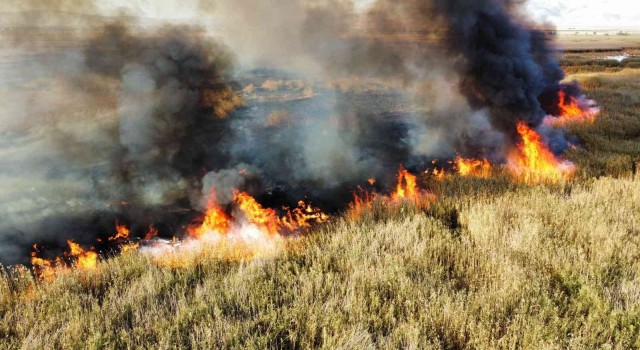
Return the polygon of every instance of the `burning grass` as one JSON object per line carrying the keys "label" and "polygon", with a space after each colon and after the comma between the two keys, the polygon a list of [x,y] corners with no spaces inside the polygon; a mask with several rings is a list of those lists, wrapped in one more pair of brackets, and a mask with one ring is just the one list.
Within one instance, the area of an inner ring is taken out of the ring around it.
{"label": "burning grass", "polygon": [[542,140],[541,136],[534,130],[530,128],[524,123],[520,122],[517,127],[517,130],[521,140],[515,149],[509,154],[508,168],[512,174],[516,179],[527,183],[538,182],[556,182],[568,179],[574,173],[574,165],[570,162],[557,159]]}
{"label": "burning grass", "polygon": [[[323,213],[303,201],[295,208],[266,209],[246,193],[236,192],[232,204],[210,203],[202,220],[187,229],[188,239],[161,241],[152,225],[143,240],[156,243],[142,248],[130,240],[128,227],[115,224],[112,240],[120,244],[124,253],[111,259],[100,260],[93,248],[68,241],[69,249],[60,259],[46,260],[34,254],[34,265],[45,284],[21,267],[6,269],[0,279],[0,347],[13,348],[365,348],[640,348],[639,250],[640,178],[630,178],[634,159],[640,158],[636,70],[610,75],[579,77],[590,95],[602,104],[602,115],[589,123],[568,123],[562,126],[577,134],[584,149],[568,152],[576,167],[552,154],[536,132],[522,123],[518,128],[520,139],[505,169],[486,160],[457,158],[448,170],[434,169],[422,177],[401,169],[393,193],[358,192],[349,211],[327,223]],[[574,101],[561,101],[570,116]],[[283,235],[305,229],[305,235]],[[595,180],[592,176],[613,175]]]}
{"label": "burning grass", "polygon": [[604,178],[579,185],[525,187],[498,195],[469,195],[464,199],[441,199],[426,208],[405,202],[395,209],[381,206],[356,220],[341,218],[314,230],[311,236],[288,244],[276,255],[249,260],[223,258],[213,249],[180,253],[189,264],[157,265],[149,254],[129,253],[98,264],[96,270],[68,272],[52,283],[37,284],[24,269],[7,270],[0,282],[0,330],[5,347],[102,348],[176,347],[221,348],[413,347],[556,348],[638,347],[640,265],[636,258],[640,243],[634,238],[640,214],[640,178]]}

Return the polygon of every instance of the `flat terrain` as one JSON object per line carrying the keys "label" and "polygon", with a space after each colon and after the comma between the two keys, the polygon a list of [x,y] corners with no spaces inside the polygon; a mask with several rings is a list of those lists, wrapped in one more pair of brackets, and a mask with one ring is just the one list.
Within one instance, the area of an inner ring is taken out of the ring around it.
{"label": "flat terrain", "polygon": [[574,30],[561,30],[557,32],[557,39],[559,48],[565,50],[617,50],[625,48],[635,48],[640,47],[640,30],[599,30],[578,29]]}
{"label": "flat terrain", "polygon": [[356,218],[346,216],[316,228],[300,239],[283,243],[272,256],[251,260],[234,259],[218,251],[208,250],[183,257],[177,264],[159,264],[145,254],[128,253],[101,263],[96,270],[65,273],[52,283],[38,283],[26,269],[6,269],[0,281],[0,348],[62,349],[289,348],[366,349],[370,348],[499,349],[640,349],[640,176],[636,165],[640,158],[640,70],[624,66],[610,66],[607,60],[575,53],[564,57],[565,67],[583,84],[589,97],[597,100],[603,110],[595,123],[568,127],[581,146],[565,155],[578,165],[578,175],[569,183],[550,185],[520,185],[499,176],[491,179],[451,177],[442,182],[429,182],[429,188],[439,199],[426,209],[407,204],[391,208],[375,208]]}

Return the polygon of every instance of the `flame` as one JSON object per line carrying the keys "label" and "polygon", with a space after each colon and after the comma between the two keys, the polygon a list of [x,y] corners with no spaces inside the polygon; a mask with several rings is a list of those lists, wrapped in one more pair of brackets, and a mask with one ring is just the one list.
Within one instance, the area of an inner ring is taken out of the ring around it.
{"label": "flame", "polygon": [[331,217],[304,201],[300,201],[295,209],[284,208],[284,214],[281,218],[276,210],[264,207],[248,193],[235,190],[233,200],[226,209],[215,202],[212,194],[203,222],[188,229],[191,238],[185,241],[157,242],[150,248],[146,247],[142,249],[151,252],[158,264],[172,268],[178,268],[192,265],[203,249],[217,258],[222,258],[226,260],[240,260],[253,259],[272,255],[283,247],[284,238],[283,233],[296,231],[300,229],[309,227],[315,223],[324,223]]}
{"label": "flame", "polygon": [[37,244],[33,244],[33,250],[31,254],[31,263],[34,269],[34,272],[39,279],[49,281],[54,280],[56,272],[56,267],[58,264],[46,259],[38,257],[40,250]]}
{"label": "flame", "polygon": [[492,174],[492,167],[490,163],[487,159],[477,160],[479,159],[466,159],[459,156],[455,160],[456,164],[456,168],[461,176],[466,177],[471,176],[483,178],[489,178]]}
{"label": "flame", "polygon": [[80,269],[87,270],[91,270],[96,268],[98,260],[98,254],[91,250],[85,250],[78,244],[70,240],[67,241],[70,248],[69,256],[70,256],[76,259],[75,266]]}
{"label": "flame", "polygon": [[120,246],[120,250],[123,254],[124,253],[132,251],[135,251],[139,249],[140,245],[139,243],[128,243]]}
{"label": "flame", "polygon": [[399,172],[397,176],[398,181],[395,192],[391,194],[391,198],[395,201],[399,201],[407,199],[413,199],[417,198],[418,191],[417,188],[417,177],[413,175],[401,166]]}
{"label": "flame", "polygon": [[[433,196],[420,190],[417,183],[417,177],[401,166],[397,176],[397,183],[394,192],[388,196],[380,195],[374,192],[369,192],[359,187],[357,191],[353,194],[354,198],[350,204],[347,214],[352,220],[360,217],[367,211],[374,207],[375,202],[388,207],[397,205],[406,202],[410,202],[420,207],[427,207],[433,198]],[[444,175],[444,171],[441,173]]]}
{"label": "flame", "polygon": [[264,208],[250,195],[244,192],[235,191],[234,196],[234,202],[238,207],[238,208],[244,215],[248,222],[258,227],[262,231],[271,235],[276,235],[279,233],[278,216],[275,210],[268,208]]}
{"label": "flame", "polygon": [[569,122],[593,122],[599,111],[598,107],[590,107],[586,109],[583,108],[575,97],[571,96],[567,96],[565,92],[561,90],[558,94],[558,107],[560,111],[558,118],[549,118],[549,122],[552,124],[565,124]]}
{"label": "flame", "polygon": [[[121,253],[138,250],[155,252],[157,262],[173,267],[189,266],[189,259],[176,254],[181,247],[188,246],[191,251],[196,247],[200,249],[206,245],[212,245],[217,249],[226,250],[223,258],[236,259],[257,258],[277,251],[282,241],[282,233],[291,232],[310,227],[315,223],[322,223],[331,219],[328,215],[304,201],[299,201],[298,206],[292,209],[284,208],[284,215],[280,217],[276,210],[262,207],[249,193],[235,191],[233,200],[226,209],[215,202],[215,192],[211,194],[209,204],[201,224],[193,225],[186,230],[189,238],[183,241],[175,237],[172,241],[156,240],[150,241],[158,235],[158,230],[151,224],[144,237],[145,243],[142,248],[140,243],[130,241],[130,229],[117,223],[115,227],[116,233],[107,240],[117,242]],[[97,267],[99,256],[93,249],[85,250],[78,243],[68,240],[69,250],[60,257],[50,260],[40,257],[39,247],[34,245],[31,260],[34,271],[41,280],[53,280],[59,271],[67,270],[71,267],[82,270],[91,270]]]}
{"label": "flame", "polygon": [[60,257],[50,260],[39,257],[40,250],[37,245],[33,245],[33,250],[31,254],[31,263],[34,269],[34,272],[38,278],[43,281],[52,281],[58,273],[69,269],[70,265],[66,260],[71,258],[74,262],[73,265],[76,269],[83,270],[92,270],[97,267],[98,259],[98,254],[92,250],[85,250],[78,244],[70,240],[68,240],[69,251],[64,253],[64,255],[67,259]]}
{"label": "flame", "polygon": [[569,99],[569,103],[567,103],[566,98],[566,93],[563,91],[559,91],[559,96],[558,94],[559,99],[558,106],[561,112],[559,116],[566,118],[574,118],[579,117],[584,113],[580,107],[574,97],[570,96]]}
{"label": "flame", "polygon": [[298,207],[292,210],[285,207],[286,215],[280,218],[279,223],[292,231],[302,228],[310,227],[312,223],[323,223],[328,221],[330,217],[319,209],[312,206],[304,201],[298,201]]}
{"label": "flame", "polygon": [[109,241],[124,240],[128,240],[130,236],[130,230],[124,225],[120,225],[116,222],[116,233],[113,237],[109,237]]}
{"label": "flame", "polygon": [[378,199],[378,195],[375,193],[366,191],[359,187],[358,188],[358,192],[353,192],[354,199],[349,205],[348,215],[351,219],[355,219],[362,216],[366,211],[371,209],[373,205]]}
{"label": "flame", "polygon": [[517,126],[518,135],[520,135],[521,141],[509,156],[508,163],[508,167],[514,177],[528,183],[533,182],[550,181],[555,182],[567,179],[572,175],[574,168],[573,164],[569,162],[558,160],[543,142],[540,135],[521,121]]}
{"label": "flame", "polygon": [[443,169],[434,168],[433,172],[432,170],[432,175],[434,176],[436,180],[441,181],[445,179],[446,175],[446,171]]}
{"label": "flame", "polygon": [[372,186],[374,186],[376,182],[376,179],[374,178],[370,178],[369,180],[368,178],[368,183]]}
{"label": "flame", "polygon": [[150,225],[143,239],[148,241],[158,236],[158,230],[152,225]]}
{"label": "flame", "polygon": [[202,225],[189,229],[189,235],[194,238],[199,238],[208,233],[224,234],[228,232],[230,225],[230,219],[220,206],[212,202],[208,206]]}
{"label": "flame", "polygon": [[280,249],[284,240],[283,232],[294,232],[311,226],[316,223],[322,223],[327,221],[331,218],[319,209],[301,200],[295,209],[284,208],[284,216],[279,216],[277,210],[264,207],[248,193],[235,190],[232,202],[227,207],[223,207],[216,203],[212,194],[203,222],[188,229],[190,239],[183,241],[168,243],[159,242],[151,249],[158,263],[170,267],[190,266],[189,254],[182,258],[176,253],[181,250],[194,251],[199,251],[205,247],[210,247],[214,250],[217,257],[232,260],[254,259],[272,254]]}

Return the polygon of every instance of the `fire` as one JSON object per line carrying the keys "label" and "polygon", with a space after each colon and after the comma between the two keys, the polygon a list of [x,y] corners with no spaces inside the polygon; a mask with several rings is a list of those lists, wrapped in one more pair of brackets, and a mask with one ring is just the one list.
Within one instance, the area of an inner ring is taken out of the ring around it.
{"label": "fire", "polygon": [[244,215],[248,222],[255,225],[264,232],[273,235],[277,235],[279,232],[279,219],[276,211],[269,208],[263,208],[253,197],[246,193],[242,192],[236,192],[234,195],[234,202],[238,207],[238,208]]}
{"label": "fire", "polygon": [[354,198],[349,207],[348,216],[353,219],[360,217],[368,210],[372,209],[376,203],[389,207],[397,205],[406,202],[410,202],[420,207],[427,207],[433,198],[433,196],[420,190],[418,186],[417,176],[412,174],[401,166],[398,173],[395,191],[388,196],[378,194],[374,192],[369,192],[358,187],[358,191],[354,192]]}
{"label": "fire", "polygon": [[353,192],[354,199],[350,204],[348,214],[351,219],[355,219],[361,216],[365,211],[369,210],[373,207],[373,203],[377,201],[378,197],[377,193],[371,193],[366,191],[359,187],[359,192]]}
{"label": "fire", "polygon": [[328,221],[330,217],[319,209],[312,206],[304,201],[299,201],[297,209],[289,210],[288,208],[284,208],[287,214],[279,219],[280,224],[284,226],[291,231],[294,231],[300,228],[310,227],[312,223],[323,223]]}
{"label": "fire", "polygon": [[143,239],[148,241],[158,236],[158,230],[152,225],[150,225]]}
{"label": "fire", "polygon": [[583,112],[574,97],[570,96],[569,99],[569,103],[567,103],[566,98],[566,93],[563,91],[559,91],[559,101],[558,106],[561,112],[560,116],[564,118],[574,118],[582,116]]}
{"label": "fire", "polygon": [[397,177],[398,181],[395,192],[391,194],[391,198],[395,201],[415,199],[417,198],[418,191],[417,186],[417,177],[413,175],[401,166]]}
{"label": "fire", "polygon": [[158,242],[149,249],[143,248],[153,254],[157,263],[170,267],[178,267],[189,266],[194,252],[200,252],[204,249],[208,250],[218,258],[230,260],[241,260],[258,258],[270,255],[282,248],[286,232],[295,232],[316,223],[322,223],[329,220],[329,216],[306,202],[300,201],[295,209],[283,208],[284,216],[279,216],[277,210],[263,207],[256,199],[246,192],[234,191],[233,201],[227,206],[220,206],[214,199],[216,195],[211,195],[207,210],[202,223],[188,229],[190,239],[182,241],[167,243]]}
{"label": "fire", "polygon": [[214,203],[210,203],[205,215],[202,225],[195,228],[190,229],[189,232],[190,236],[194,238],[199,238],[206,234],[211,232],[219,234],[223,234],[228,232],[230,225],[230,219],[224,211],[218,205]]}
{"label": "fire", "polygon": [[283,208],[284,215],[280,217],[277,210],[263,207],[256,199],[246,192],[235,191],[233,201],[227,206],[222,206],[214,201],[215,195],[211,195],[207,210],[202,223],[191,227],[188,231],[191,238],[183,241],[163,242],[156,242],[150,247],[143,247],[144,251],[151,252],[158,264],[172,268],[177,268],[191,265],[196,257],[204,251],[209,255],[228,260],[241,260],[252,259],[271,255],[281,249],[285,240],[284,233],[297,231],[315,224],[328,221],[330,217],[319,209],[301,200],[295,209]]}
{"label": "fire", "polygon": [[130,236],[130,231],[125,225],[121,225],[117,223],[116,224],[116,233],[113,237],[109,237],[109,241],[126,240],[128,240]]}
{"label": "fire", "polygon": [[71,265],[68,263],[69,259],[73,261],[73,265],[76,269],[83,270],[92,270],[96,268],[98,263],[98,254],[93,249],[89,250],[86,250],[76,243],[70,240],[68,240],[69,251],[64,253],[63,257],[58,257],[51,260],[39,257],[40,250],[38,246],[34,244],[31,256],[31,263],[34,269],[35,274],[40,280],[49,281],[53,280],[59,272],[68,270]]}
{"label": "fire", "polygon": [[138,243],[128,243],[120,246],[120,250],[123,254],[124,253],[132,251],[136,251],[140,248],[140,244]]}
{"label": "fire", "polygon": [[70,248],[69,256],[76,259],[75,266],[80,269],[87,270],[91,270],[96,268],[98,260],[98,254],[91,250],[85,250],[78,244],[70,240],[67,241]]}
{"label": "fire", "polygon": [[35,274],[40,280],[44,280],[49,281],[54,279],[56,272],[56,267],[61,262],[59,258],[52,262],[52,261],[42,258],[38,257],[40,250],[37,244],[33,244],[33,250],[31,254],[31,263],[34,269]]}
{"label": "fire", "polygon": [[517,146],[517,148],[510,153],[508,161],[508,166],[513,176],[527,183],[531,182],[550,181],[554,182],[566,179],[572,175],[574,168],[573,164],[569,162],[558,160],[543,142],[540,135],[535,131],[527,126],[524,122],[519,122],[517,126],[517,131],[521,138],[521,142]]}
{"label": "fire", "polygon": [[436,168],[432,171],[432,174],[435,178],[436,180],[441,181],[445,179],[446,175],[446,171],[444,169],[440,169]]}
{"label": "fire", "polygon": [[572,96],[567,96],[564,91],[559,91],[558,96],[558,107],[560,111],[558,118],[548,118],[551,124],[564,124],[570,122],[593,122],[600,109],[596,107],[583,108],[576,98]]}
{"label": "fire", "polygon": [[210,203],[203,222],[201,225],[190,230],[190,235],[195,238],[201,237],[205,234],[213,233],[220,234],[228,234],[233,232],[242,221],[245,221],[267,235],[278,235],[286,230],[293,231],[309,227],[313,224],[322,223],[328,221],[330,217],[319,209],[314,207],[304,201],[298,201],[298,207],[293,209],[283,208],[285,213],[280,218],[276,210],[262,207],[252,196],[244,192],[236,191],[234,194],[233,204],[235,207],[235,215],[231,216],[226,213],[220,206],[214,203]]}
{"label": "fire", "polygon": [[[159,231],[151,224],[144,236],[144,243],[131,241],[131,231],[127,226],[116,223],[114,236],[109,237],[108,242],[116,242],[121,253],[139,250],[153,255],[157,263],[174,268],[188,266],[193,262],[193,253],[212,248],[207,254],[220,258],[236,260],[249,259],[270,255],[280,250],[283,246],[285,232],[293,232],[330,220],[328,215],[304,201],[299,201],[298,206],[292,209],[283,207],[282,217],[277,210],[264,207],[254,198],[246,192],[235,191],[233,201],[224,207],[215,202],[215,192],[212,193],[206,212],[201,223],[193,225],[186,230],[188,237],[182,240],[176,236],[171,240],[155,239]],[[69,251],[57,258],[50,260],[41,257],[39,247],[34,245],[34,250],[31,255],[31,263],[37,276],[42,280],[52,280],[60,272],[72,269],[89,270],[96,268],[99,260],[99,254],[92,249],[86,250],[74,241],[68,241]]]}
{"label": "fire", "polygon": [[466,177],[471,176],[483,178],[489,178],[492,174],[492,167],[490,162],[486,159],[479,160],[477,159],[465,159],[459,156],[455,160],[456,164],[456,168],[461,176]]}

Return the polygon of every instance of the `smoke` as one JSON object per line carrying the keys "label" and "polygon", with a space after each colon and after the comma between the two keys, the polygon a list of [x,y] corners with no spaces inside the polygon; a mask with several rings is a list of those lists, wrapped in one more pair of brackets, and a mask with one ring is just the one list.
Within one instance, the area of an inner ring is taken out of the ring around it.
{"label": "smoke", "polygon": [[[87,245],[112,234],[116,220],[131,227],[134,236],[141,236],[151,223],[168,237],[179,233],[212,201],[225,206],[233,200],[234,190],[248,191],[264,205],[275,208],[290,206],[304,197],[329,212],[345,209],[356,187],[374,177],[379,190],[391,189],[400,163],[412,171],[422,171],[435,159],[449,159],[458,154],[502,160],[506,146],[515,142],[515,123],[522,118],[535,127],[557,102],[557,90],[580,94],[578,86],[559,85],[563,75],[545,34],[532,29],[509,0],[459,1],[378,0],[364,13],[350,0],[200,1],[200,26],[133,21],[131,16],[97,17],[103,10],[90,1],[13,3],[13,10],[40,10],[48,16],[15,15],[18,25],[2,35],[12,43],[8,49],[17,59],[1,71],[0,214],[0,263],[23,262],[34,242],[54,250],[63,247],[69,237]],[[553,131],[547,133],[556,150],[562,148],[562,136]],[[70,15],[56,10],[84,12],[65,25]]]}
{"label": "smoke", "polygon": [[[34,120],[20,121],[19,107],[15,101],[6,105],[7,119],[15,122],[4,125],[3,142],[18,145],[18,149],[4,148],[6,167],[2,174],[4,182],[0,205],[8,220],[3,220],[0,237],[7,240],[4,251],[20,251],[26,258],[25,247],[42,241],[54,247],[63,246],[67,238],[88,242],[111,234],[116,219],[144,226],[154,222],[174,228],[189,213],[191,198],[202,190],[202,178],[208,170],[226,162],[225,148],[221,146],[225,138],[230,137],[228,113],[242,105],[242,98],[231,88],[232,57],[224,47],[207,38],[205,32],[199,28],[171,26],[150,30],[143,30],[117,20],[109,24],[88,29],[73,47],[53,47],[53,54],[69,66],[64,75],[56,69],[57,60],[35,58],[29,65],[41,69],[37,78],[15,83],[27,95],[27,84],[59,84],[51,95],[60,105],[60,111],[47,106],[49,95],[44,87],[34,85],[35,92],[24,102],[30,113],[49,110],[51,117],[41,126]],[[35,52],[41,47],[29,41],[30,32],[14,31],[9,34],[17,42],[23,42],[23,49]],[[0,259],[15,262],[15,254],[1,254]],[[72,61],[65,60],[72,54],[77,58]],[[85,100],[99,102],[85,105]]]}
{"label": "smoke", "polygon": [[[564,77],[554,50],[551,46],[549,37],[543,31],[532,29],[515,12],[515,2],[507,0],[491,0],[469,1],[462,0],[446,1],[442,0],[434,2],[434,10],[442,19],[447,31],[446,49],[450,56],[459,58],[455,68],[461,77],[460,90],[473,109],[487,109],[492,124],[496,129],[508,135],[513,143],[515,136],[515,126],[518,120],[523,120],[533,127],[539,126],[545,116],[549,114],[557,104],[557,93],[561,89],[560,82]],[[579,88],[573,92],[580,95]],[[549,95],[554,97],[549,102]],[[548,102],[543,106],[542,101]]]}

